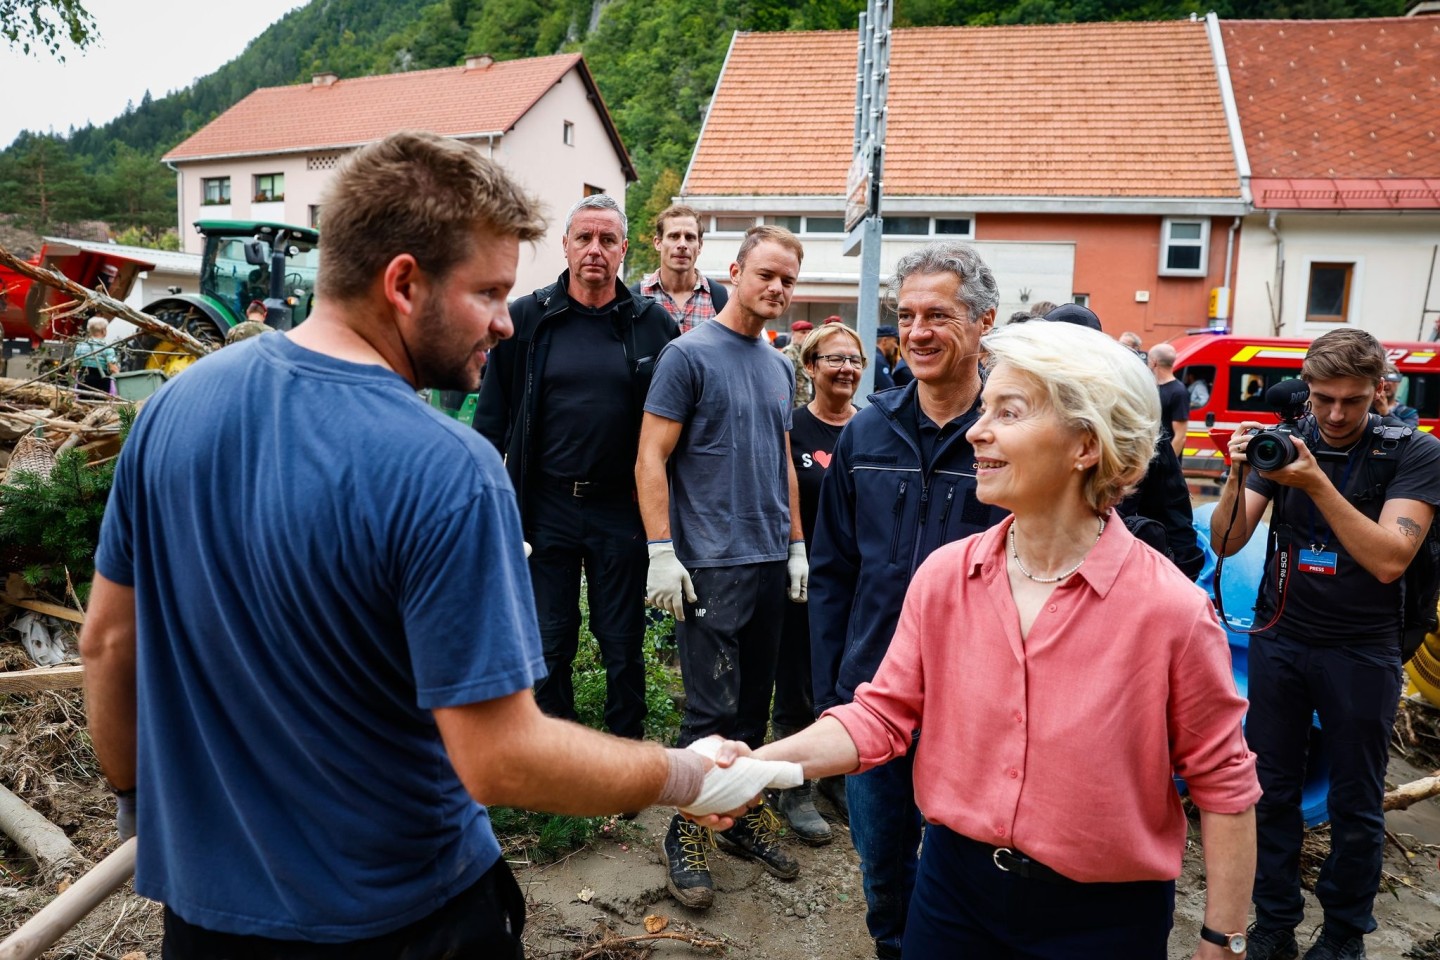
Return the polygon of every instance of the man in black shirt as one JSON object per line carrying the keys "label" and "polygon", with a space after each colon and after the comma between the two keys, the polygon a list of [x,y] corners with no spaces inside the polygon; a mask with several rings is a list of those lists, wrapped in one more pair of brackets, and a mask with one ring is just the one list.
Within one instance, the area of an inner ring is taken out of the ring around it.
{"label": "man in black shirt", "polygon": [[1173,371],[1176,355],[1174,347],[1166,342],[1153,347],[1148,354],[1149,365],[1156,379],[1161,401],[1161,428],[1173,447],[1176,457],[1183,458],[1183,451],[1187,435],[1190,407],[1188,389],[1174,377]]}
{"label": "man in black shirt", "polygon": [[536,701],[545,713],[575,719],[572,671],[580,625],[579,594],[582,567],[588,587],[589,625],[598,643],[607,674],[605,724],[616,735],[640,738],[645,715],[643,650],[645,585],[648,559],[632,476],[644,400],[659,350],[679,334],[675,322],[655,301],[631,293],[617,278],[626,250],[627,220],[613,197],[597,195],[582,199],[570,210],[562,243],[569,266],[556,283],[516,300],[510,308],[516,334],[493,349],[477,407],[475,427],[504,453],[532,553],[529,563],[548,675],[535,689]]}
{"label": "man in black shirt", "polygon": [[1293,462],[1263,473],[1249,469],[1245,455],[1260,422],[1240,422],[1229,445],[1233,468],[1212,517],[1211,542],[1222,556],[1234,555],[1248,540],[1273,500],[1271,555],[1254,614],[1260,627],[1250,642],[1247,741],[1255,752],[1263,796],[1257,807],[1256,923],[1250,928],[1250,960],[1288,960],[1299,955],[1294,931],[1305,911],[1298,870],[1303,828],[1300,802],[1313,714],[1318,711],[1330,773],[1331,848],[1314,889],[1324,911],[1324,927],[1305,960],[1354,960],[1365,956],[1363,936],[1376,928],[1372,909],[1380,878],[1385,835],[1382,803],[1389,742],[1400,690],[1401,579],[1427,534],[1440,498],[1440,440],[1383,423],[1369,410],[1386,365],[1386,350],[1370,333],[1348,327],[1326,333],[1311,343],[1300,372],[1309,389],[1309,415],[1298,421]]}

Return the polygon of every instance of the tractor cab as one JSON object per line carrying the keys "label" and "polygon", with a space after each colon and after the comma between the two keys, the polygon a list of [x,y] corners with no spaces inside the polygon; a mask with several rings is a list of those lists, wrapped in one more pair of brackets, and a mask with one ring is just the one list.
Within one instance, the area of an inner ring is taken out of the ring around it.
{"label": "tractor cab", "polygon": [[[244,320],[247,306],[257,300],[266,306],[266,323],[277,330],[287,330],[306,319],[313,308],[315,280],[318,272],[319,233],[313,229],[271,222],[203,220],[194,225],[204,239],[199,294],[174,294],[145,306],[143,311],[216,347],[222,346],[230,330]],[[156,370],[171,378],[196,359],[163,338],[147,335],[129,355],[125,368]]]}

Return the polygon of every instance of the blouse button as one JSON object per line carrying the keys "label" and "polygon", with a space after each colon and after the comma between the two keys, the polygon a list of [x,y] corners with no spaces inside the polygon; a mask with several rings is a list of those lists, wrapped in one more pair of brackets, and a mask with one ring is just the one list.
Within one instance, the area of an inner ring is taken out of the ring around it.
{"label": "blouse button", "polygon": [[1055,604],[1050,604],[1047,606],[1047,610],[1052,613],[1056,611],[1057,608]]}
{"label": "blouse button", "polygon": [[1012,768],[1008,772],[1008,777],[1011,779],[1017,779],[1019,775],[1018,770]]}
{"label": "blouse button", "polygon": [[1024,719],[1023,714],[1017,711],[1014,715],[1014,718],[1017,723],[1022,723],[1023,725]]}
{"label": "blouse button", "polygon": [[1006,835],[1006,829],[1002,826],[997,826],[995,829],[995,836],[998,838],[1004,838]]}

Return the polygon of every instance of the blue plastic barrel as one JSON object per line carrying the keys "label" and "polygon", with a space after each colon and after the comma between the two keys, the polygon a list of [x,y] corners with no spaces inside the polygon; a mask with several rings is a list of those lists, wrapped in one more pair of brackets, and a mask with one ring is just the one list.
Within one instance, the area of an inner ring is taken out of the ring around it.
{"label": "blue plastic barrel", "polygon": [[[1249,636],[1245,631],[1254,627],[1254,604],[1263,575],[1268,529],[1263,520],[1244,548],[1225,560],[1220,581],[1234,675],[1239,694],[1248,697],[1248,658]],[[1329,761],[1323,748],[1323,736],[1317,715],[1312,722],[1307,768],[1302,791],[1301,808],[1306,827],[1314,827],[1328,822]],[[1213,598],[1215,594],[1216,555],[1209,541],[1210,519],[1216,504],[1212,503],[1194,508],[1194,524],[1200,546],[1205,556],[1205,565],[1197,582]]]}

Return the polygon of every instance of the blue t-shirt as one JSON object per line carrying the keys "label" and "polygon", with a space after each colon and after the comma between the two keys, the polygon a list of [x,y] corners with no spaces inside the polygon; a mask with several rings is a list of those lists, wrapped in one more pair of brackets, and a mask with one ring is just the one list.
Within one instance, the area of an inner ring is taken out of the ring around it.
{"label": "blue t-shirt", "polygon": [[514,496],[497,454],[479,435],[426,406],[400,377],[382,368],[330,359],[275,335],[230,346],[200,361],[157,393],[141,414],[119,460],[96,559],[100,574],[135,589],[138,666],[138,893],[165,903],[187,922],[220,932],[337,943],[391,932],[425,916],[475,881],[500,855],[486,811],[466,793],[446,754],[430,710],[503,697],[530,686],[545,673]]}
{"label": "blue t-shirt", "polygon": [[795,379],[791,361],[763,339],[743,336],[721,323],[705,323],[669,343],[660,353],[644,410],[685,425],[669,461],[671,526],[677,558],[688,567],[722,567],[787,559],[790,522],[785,437],[791,426]]}

